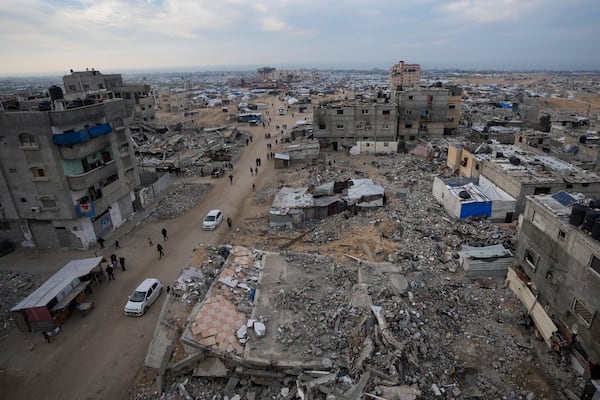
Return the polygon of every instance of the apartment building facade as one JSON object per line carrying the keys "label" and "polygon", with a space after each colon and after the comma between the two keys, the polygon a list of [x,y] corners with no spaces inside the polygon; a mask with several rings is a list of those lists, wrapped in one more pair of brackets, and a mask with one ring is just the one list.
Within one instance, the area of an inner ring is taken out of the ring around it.
{"label": "apartment building facade", "polygon": [[190,110],[193,108],[192,105],[191,92],[186,90],[165,88],[159,89],[159,105],[162,110],[166,112],[178,113]]}
{"label": "apartment building facade", "polygon": [[84,249],[94,245],[98,239],[122,224],[134,210],[134,189],[140,182],[128,125],[128,110],[124,100],[115,99],[65,110],[61,100],[54,100],[54,111],[18,111],[0,112],[0,130],[3,134],[0,152],[0,235],[4,238],[26,246]]}
{"label": "apartment building facade", "polygon": [[124,84],[121,74],[103,74],[99,71],[93,69],[84,71],[75,71],[71,70],[71,74],[63,76],[63,82],[66,92],[65,98],[69,100],[78,98],[82,99],[109,100],[115,98],[125,100],[127,106],[130,110],[130,115],[133,122],[153,122],[155,119],[155,103],[151,86],[144,83]]}
{"label": "apartment building facade", "polygon": [[406,143],[412,143],[420,137],[439,137],[457,134],[461,112],[462,89],[455,87],[443,88],[411,89],[393,91],[393,97],[398,106],[398,137]]}
{"label": "apartment building facade", "polygon": [[397,105],[393,103],[360,101],[334,101],[320,104],[313,108],[313,136],[320,141],[321,148],[336,151],[349,148],[355,145],[360,141],[381,142],[395,145],[397,128]]}
{"label": "apartment building facade", "polygon": [[600,231],[593,226],[600,211],[589,207],[590,201],[582,196],[565,192],[552,195],[528,196],[519,233],[519,240],[514,259],[520,263],[521,277],[533,293],[536,299],[556,324],[561,335],[570,345],[575,359],[585,374],[595,375],[595,379],[600,378],[600,320],[597,315],[600,311]]}
{"label": "apartment building facade", "polygon": [[419,85],[421,77],[421,68],[419,64],[408,64],[401,60],[400,62],[392,66],[389,71],[389,83],[391,88],[395,90],[402,88],[409,88]]}

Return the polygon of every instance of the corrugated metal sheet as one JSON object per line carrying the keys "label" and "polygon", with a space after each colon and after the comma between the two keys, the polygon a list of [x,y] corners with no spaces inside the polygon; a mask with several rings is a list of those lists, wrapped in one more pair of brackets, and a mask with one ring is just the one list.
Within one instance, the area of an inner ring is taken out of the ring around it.
{"label": "corrugated metal sheet", "polygon": [[513,268],[509,268],[507,278],[511,289],[526,307],[536,326],[536,327],[544,339],[548,346],[552,345],[552,337],[554,332],[557,332],[558,329],[541,305],[529,289],[518,277]]}

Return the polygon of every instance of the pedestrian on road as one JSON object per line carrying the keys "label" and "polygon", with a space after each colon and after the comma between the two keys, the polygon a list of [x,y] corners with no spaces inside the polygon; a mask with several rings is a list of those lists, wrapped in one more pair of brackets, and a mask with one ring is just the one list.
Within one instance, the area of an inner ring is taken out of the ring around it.
{"label": "pedestrian on road", "polygon": [[249,140],[247,137],[246,142],[247,147],[249,144]]}
{"label": "pedestrian on road", "polygon": [[116,254],[112,253],[114,254],[111,254],[110,259],[111,264],[115,264],[117,260],[117,258]]}
{"label": "pedestrian on road", "polygon": [[123,257],[119,257],[119,261],[121,266],[121,269],[124,271],[126,271],[125,264],[125,258]]}
{"label": "pedestrian on road", "polygon": [[229,175],[230,183],[231,185],[233,180],[233,175],[231,174]]}
{"label": "pedestrian on road", "polygon": [[161,259],[164,254],[163,248],[161,244],[159,242],[156,247],[159,254],[159,259]]}
{"label": "pedestrian on road", "polygon": [[249,137],[251,144],[253,140],[253,136],[251,134]]}
{"label": "pedestrian on road", "polygon": [[149,237],[148,236],[148,241],[149,247],[152,247],[153,246],[153,242],[151,238]]}
{"label": "pedestrian on road", "polygon": [[253,169],[251,166],[250,169],[251,175],[253,175]]}
{"label": "pedestrian on road", "polygon": [[258,173],[258,167],[256,167],[255,170],[255,175],[259,174]]}
{"label": "pedestrian on road", "polygon": [[118,238],[116,241],[115,239],[115,249],[120,249],[120,246]]}
{"label": "pedestrian on road", "polygon": [[104,244],[105,240],[101,237],[100,236],[97,240],[98,244],[99,244],[101,249],[105,248],[104,247]]}
{"label": "pedestrian on road", "polygon": [[231,229],[232,225],[232,221],[230,217],[228,217],[227,220],[228,227]]}
{"label": "pedestrian on road", "polygon": [[166,242],[168,238],[168,236],[166,228],[163,227],[161,232],[164,240]]}
{"label": "pedestrian on road", "polygon": [[113,271],[114,271],[112,265],[110,264],[108,264],[106,268],[106,272],[108,276],[109,280],[115,280],[115,279]]}
{"label": "pedestrian on road", "polygon": [[252,186],[252,191],[255,191],[255,183],[253,183]]}
{"label": "pedestrian on road", "polygon": [[262,165],[260,156],[258,159],[258,166],[261,166]]}

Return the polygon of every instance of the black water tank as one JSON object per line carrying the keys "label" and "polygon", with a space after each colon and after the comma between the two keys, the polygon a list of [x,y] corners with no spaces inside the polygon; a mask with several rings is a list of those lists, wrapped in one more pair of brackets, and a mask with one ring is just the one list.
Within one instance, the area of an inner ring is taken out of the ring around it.
{"label": "black water tank", "polygon": [[588,209],[585,216],[582,228],[584,231],[589,232],[591,231],[596,220],[596,219],[600,218],[600,210]]}
{"label": "black water tank", "polygon": [[595,221],[591,231],[591,236],[596,240],[600,240],[600,218],[599,218],[595,220]]}
{"label": "black water tank", "polygon": [[587,136],[585,135],[581,135],[579,138],[579,143],[581,144],[585,144],[587,140]]}
{"label": "black water tank", "polygon": [[574,204],[572,207],[571,213],[569,219],[569,223],[572,225],[576,226],[580,226],[584,221],[586,213],[589,208],[586,206],[579,204]]}
{"label": "black water tank", "polygon": [[497,152],[496,154],[496,158],[504,158],[504,154],[501,152]]}
{"label": "black water tank", "polygon": [[460,198],[465,200],[471,198],[471,195],[466,191],[460,191],[458,195]]}
{"label": "black water tank", "polygon": [[591,199],[589,202],[588,206],[591,208],[598,209],[600,209],[600,199]]}
{"label": "black water tank", "polygon": [[510,164],[515,165],[520,165],[521,161],[520,158],[519,158],[515,156],[511,156],[509,159]]}
{"label": "black water tank", "polygon": [[48,89],[51,100],[55,100],[62,99],[64,98],[62,89],[60,87],[53,85],[55,86],[52,86]]}

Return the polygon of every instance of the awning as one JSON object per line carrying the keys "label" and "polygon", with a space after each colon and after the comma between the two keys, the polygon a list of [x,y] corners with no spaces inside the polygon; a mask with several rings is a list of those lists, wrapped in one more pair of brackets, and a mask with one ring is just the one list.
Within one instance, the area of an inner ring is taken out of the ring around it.
{"label": "awning", "polygon": [[71,301],[85,289],[90,283],[90,281],[86,281],[78,284],[73,290],[73,291],[66,296],[55,305],[51,310],[52,312],[57,311],[63,309],[69,305]]}
{"label": "awning", "polygon": [[11,311],[17,311],[30,308],[39,307],[46,307],[50,301],[66,288],[73,283],[74,279],[82,277],[90,273],[93,269],[99,265],[104,257],[94,257],[85,259],[73,260],[65,265],[55,274],[46,281],[40,287],[11,309]]}

